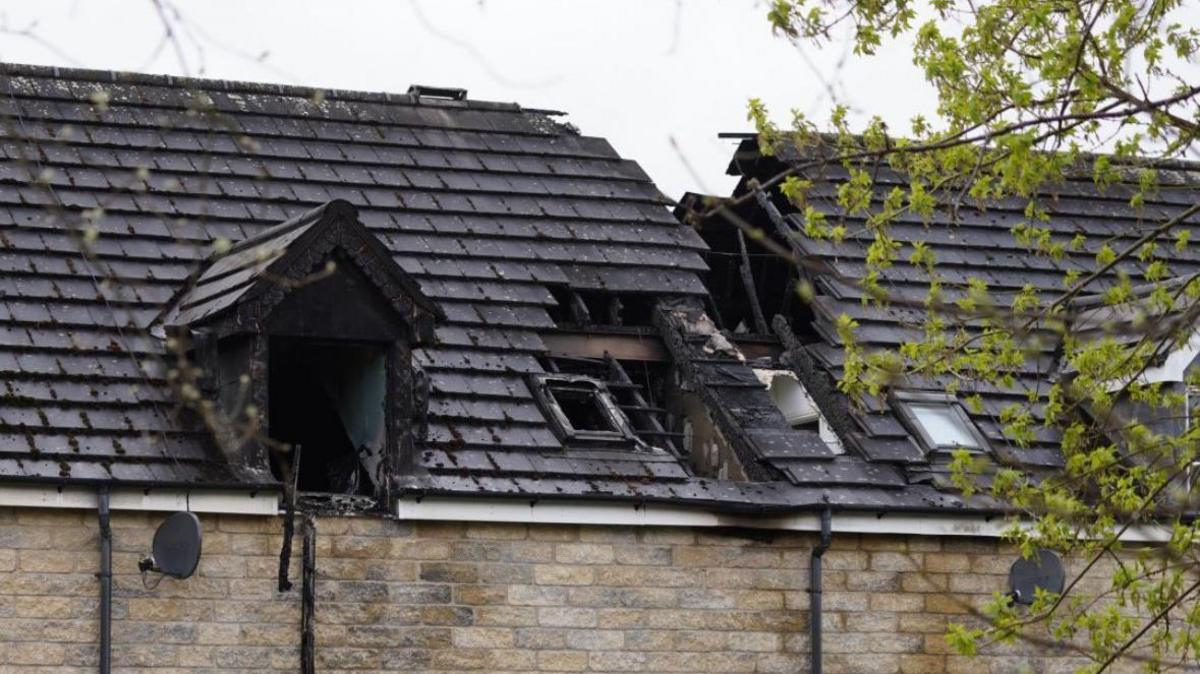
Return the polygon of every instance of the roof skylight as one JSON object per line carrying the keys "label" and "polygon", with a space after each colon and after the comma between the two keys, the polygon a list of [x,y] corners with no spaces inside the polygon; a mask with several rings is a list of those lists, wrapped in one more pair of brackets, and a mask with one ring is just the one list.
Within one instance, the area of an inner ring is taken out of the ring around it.
{"label": "roof skylight", "polygon": [[552,420],[558,432],[565,440],[611,442],[626,444],[637,440],[624,413],[620,409],[607,388],[602,382],[587,376],[546,374],[535,377],[535,395]]}
{"label": "roof skylight", "polygon": [[931,445],[938,447],[961,447],[969,449],[982,449],[977,439],[967,427],[957,410],[948,404],[908,404],[909,409],[928,437]]}
{"label": "roof skylight", "polygon": [[963,449],[978,451],[987,450],[987,444],[984,437],[954,396],[948,394],[921,392],[895,392],[894,405],[903,420],[927,451]]}

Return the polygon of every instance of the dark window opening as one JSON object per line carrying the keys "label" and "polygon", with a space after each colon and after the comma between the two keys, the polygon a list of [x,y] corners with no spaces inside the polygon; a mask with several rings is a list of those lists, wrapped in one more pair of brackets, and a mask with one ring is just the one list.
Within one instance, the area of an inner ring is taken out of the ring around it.
{"label": "dark window opening", "polygon": [[669,367],[666,363],[639,361],[621,361],[611,358],[597,358],[555,356],[546,358],[543,366],[552,372],[589,378],[604,384],[615,405],[627,418],[632,434],[646,446],[664,449],[678,455],[682,434],[674,431],[676,421],[666,408]]}
{"label": "dark window opening", "polygon": [[[293,449],[286,453],[289,463],[298,459],[300,468],[295,483],[299,491],[365,495],[375,493],[374,476],[382,460],[386,439],[386,348],[379,345],[349,344],[273,337],[269,344],[269,404],[268,417],[270,438]],[[275,465],[276,476],[283,480],[284,466]]]}
{"label": "dark window opening", "polygon": [[553,400],[559,407],[574,430],[620,433],[620,430],[608,415],[608,411],[601,401],[599,389],[595,385],[575,383],[550,383],[546,386]]}

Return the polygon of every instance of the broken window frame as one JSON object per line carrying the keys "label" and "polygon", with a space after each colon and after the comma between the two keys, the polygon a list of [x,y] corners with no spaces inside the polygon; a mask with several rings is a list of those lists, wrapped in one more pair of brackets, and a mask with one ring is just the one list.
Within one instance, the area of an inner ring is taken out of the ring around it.
{"label": "broken window frame", "polygon": [[[532,388],[539,404],[550,419],[555,431],[564,442],[616,443],[638,445],[639,441],[626,415],[618,406],[615,399],[605,383],[595,378],[579,375],[548,373],[535,375]],[[614,429],[610,431],[576,429],[552,392],[555,385],[579,386],[591,388],[595,391],[595,401]]]}
{"label": "broken window frame", "polygon": [[[991,451],[990,443],[971,418],[956,396],[946,393],[906,391],[894,391],[891,396],[891,403],[902,423],[920,443],[927,453],[947,452],[963,449],[974,454],[984,454]],[[913,408],[914,405],[929,406],[942,406],[959,422],[961,429],[975,441],[976,447],[971,447],[957,444],[949,445],[936,442]]]}
{"label": "broken window frame", "polygon": [[[673,420],[670,411],[662,406],[666,403],[660,392],[656,394],[653,378],[648,369],[632,374],[631,366],[635,367],[639,362],[643,365],[669,366],[668,362],[661,360],[663,354],[659,353],[652,355],[642,352],[630,355],[632,360],[622,360],[615,357],[606,349],[599,354],[577,352],[572,356],[567,352],[553,350],[542,359],[543,368],[550,374],[588,377],[603,382],[616,406],[624,416],[635,439],[635,449],[639,451],[670,454],[678,459],[683,458],[679,444],[684,435],[673,430]],[[642,341],[638,346],[646,346]]]}
{"label": "broken window frame", "polygon": [[[769,396],[791,428],[795,430],[808,429],[816,430],[821,439],[834,454],[845,454],[845,448],[841,440],[811,394],[791,369],[752,367],[754,373],[767,389]],[[797,393],[812,410],[802,419],[794,421],[788,417],[788,411],[782,405],[782,401],[776,399],[776,381],[779,377],[791,382]]]}

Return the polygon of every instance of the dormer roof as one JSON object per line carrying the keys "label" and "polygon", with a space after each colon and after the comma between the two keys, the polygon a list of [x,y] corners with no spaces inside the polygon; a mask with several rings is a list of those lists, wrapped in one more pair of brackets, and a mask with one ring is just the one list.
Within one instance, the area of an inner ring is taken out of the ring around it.
{"label": "dormer roof", "polygon": [[228,251],[213,254],[167,306],[155,322],[167,327],[198,327],[224,321],[229,330],[255,330],[257,324],[290,290],[322,280],[326,275],[338,273],[335,257],[343,258],[375,286],[384,300],[404,322],[413,327],[413,337],[420,342],[432,340],[434,322],[445,318],[443,311],[421,291],[419,284],[397,265],[389,252],[359,220],[357,209],[347,201],[337,198],[231,246]]}

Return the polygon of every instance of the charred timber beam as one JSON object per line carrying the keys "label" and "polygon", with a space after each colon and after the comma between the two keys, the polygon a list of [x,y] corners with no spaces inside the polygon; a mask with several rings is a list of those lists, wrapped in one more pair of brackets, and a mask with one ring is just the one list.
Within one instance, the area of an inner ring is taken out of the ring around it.
{"label": "charred timber beam", "polygon": [[698,305],[666,306],[660,304],[655,310],[653,320],[662,337],[663,342],[684,382],[700,397],[722,436],[726,438],[747,476],[751,481],[769,481],[781,478],[758,459],[760,454],[754,442],[731,412],[727,403],[714,388],[707,384],[694,361],[692,348],[687,341],[691,338],[706,336],[697,326],[702,323],[707,323],[707,337],[719,336],[724,339]]}
{"label": "charred timber beam", "polygon": [[572,321],[578,325],[587,325],[591,323],[591,318],[590,313],[585,303],[579,294],[574,291],[570,291],[568,308],[571,315]]}
{"label": "charred timber beam", "polygon": [[783,351],[780,356],[780,361],[794,373],[832,429],[844,444],[851,443],[850,435],[854,426],[844,396],[836,388],[830,376],[819,369],[804,345],[793,333],[787,320],[782,316],[776,315],[773,320],[773,328],[783,347]]}
{"label": "charred timber beam", "polygon": [[[754,197],[759,207],[763,210],[774,227],[778,235],[784,239],[790,246],[792,243],[792,230],[788,225],[784,217],[779,210],[771,200],[768,194],[765,190],[759,189],[754,191]],[[794,246],[791,247],[795,250]]]}
{"label": "charred timber beam", "polygon": [[[651,407],[641,393],[640,387],[635,386],[629,391],[636,406],[620,406],[624,410],[629,411],[643,423],[638,425],[642,428],[648,428],[650,432],[661,437],[665,438],[666,449],[677,457],[680,455],[679,450],[668,436],[664,435],[665,429],[654,412],[666,412],[659,408]],[[624,385],[635,385],[618,360],[607,354],[605,359],[613,379]]]}
{"label": "charred timber beam", "polygon": [[316,573],[316,533],[314,517],[305,513],[303,523],[302,562],[301,659],[301,674],[315,674],[315,633]]}
{"label": "charred timber beam", "polygon": [[743,231],[739,228],[736,232],[740,258],[739,271],[741,278],[744,292],[750,305],[753,320],[756,334],[768,334],[769,330],[760,305],[756,287],[753,277],[752,269]]}
{"label": "charred timber beam", "polygon": [[[772,225],[776,233],[787,245],[797,259],[810,258],[796,242],[796,231],[772,201],[767,191],[759,189],[754,192],[756,202],[766,215],[768,220]],[[785,313],[790,309],[790,301],[798,278],[807,278],[805,267],[794,264],[785,289],[785,303],[781,311]]]}
{"label": "charred timber beam", "polygon": [[566,357],[604,359],[606,354],[620,360],[649,361],[660,362],[666,359],[668,353],[663,349],[661,340],[656,336],[604,334],[568,333],[543,333],[541,336],[550,357]]}
{"label": "charred timber beam", "polygon": [[[550,357],[567,360],[578,360],[588,362],[601,362],[606,353],[620,361],[669,362],[670,355],[663,345],[662,339],[656,334],[644,335],[565,332],[551,332],[540,335]],[[740,338],[735,335],[732,340],[747,358],[776,357],[781,352],[777,340],[764,340],[760,337],[750,338]]]}

